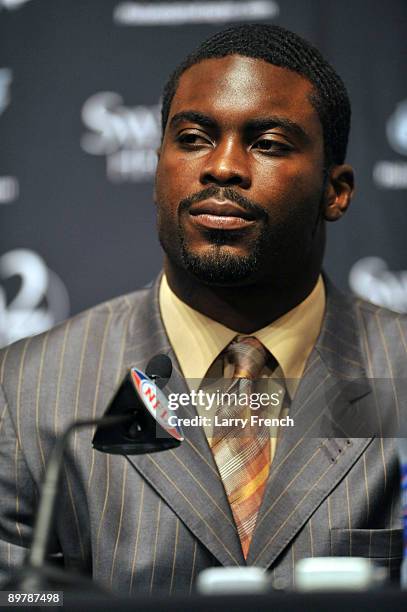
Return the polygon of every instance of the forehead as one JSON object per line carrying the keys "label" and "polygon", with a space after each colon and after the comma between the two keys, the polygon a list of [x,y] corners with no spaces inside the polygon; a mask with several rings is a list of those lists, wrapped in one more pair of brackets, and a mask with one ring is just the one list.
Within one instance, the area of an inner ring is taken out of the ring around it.
{"label": "forehead", "polygon": [[285,116],[307,127],[307,132],[322,135],[322,129],[318,115],[309,99],[313,89],[312,84],[304,77],[288,69],[276,66],[263,60],[235,55],[205,60],[188,68],[182,75],[170,108],[170,117],[184,110],[195,110],[219,117],[222,121],[233,122],[246,121],[250,118],[271,115]]}

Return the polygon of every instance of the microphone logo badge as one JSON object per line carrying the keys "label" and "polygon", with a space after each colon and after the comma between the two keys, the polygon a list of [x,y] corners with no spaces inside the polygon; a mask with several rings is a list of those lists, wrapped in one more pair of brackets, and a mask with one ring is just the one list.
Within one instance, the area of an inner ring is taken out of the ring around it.
{"label": "microphone logo badge", "polygon": [[147,409],[160,426],[175,439],[181,442],[183,438],[181,431],[178,426],[170,425],[169,418],[171,415],[167,406],[167,399],[161,390],[140,370],[134,367],[130,369],[131,379],[140,398]]}

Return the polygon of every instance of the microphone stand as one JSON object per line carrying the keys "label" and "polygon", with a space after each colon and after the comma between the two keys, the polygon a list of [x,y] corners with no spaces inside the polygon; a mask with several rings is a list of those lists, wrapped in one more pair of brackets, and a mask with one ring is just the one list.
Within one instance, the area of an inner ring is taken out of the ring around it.
{"label": "microphone stand", "polygon": [[56,443],[50,457],[45,475],[39,507],[37,512],[31,548],[27,560],[29,565],[34,568],[41,567],[45,562],[50,534],[50,526],[53,522],[59,481],[65,448],[72,432],[77,429],[85,428],[96,425],[103,427],[117,424],[121,424],[132,420],[133,416],[132,414],[118,416],[101,418],[97,419],[77,421],[69,425]]}
{"label": "microphone stand", "polygon": [[48,463],[42,488],[40,503],[37,511],[31,547],[24,565],[5,587],[9,590],[15,590],[29,592],[49,590],[58,587],[73,590],[79,589],[101,595],[113,596],[91,581],[80,576],[52,566],[46,563],[46,558],[51,529],[54,520],[58,487],[65,450],[72,432],[78,429],[93,426],[106,427],[125,423],[134,419],[134,414],[125,414],[125,415],[111,416],[90,420],[84,420],[71,423],[57,440],[53,449]]}
{"label": "microphone stand", "polygon": [[[65,449],[73,431],[97,425],[97,429],[92,442],[94,448],[103,452],[126,455],[161,451],[178,446],[183,439],[179,432],[170,432],[166,438],[155,439],[158,413],[165,414],[167,409],[160,409],[159,391],[153,398],[153,409],[149,408],[151,400],[151,390],[143,400],[143,389],[136,386],[138,382],[151,383],[163,388],[171,374],[172,365],[167,355],[157,355],[148,363],[149,377],[135,368],[131,368],[118,389],[109,406],[106,414],[102,418],[73,421],[56,441],[46,468],[39,506],[36,515],[31,546],[24,565],[13,577],[6,587],[10,590],[31,592],[49,590],[59,586],[69,590],[90,593],[111,595],[89,579],[62,570],[46,563],[46,559],[52,525],[54,521],[58,488]],[[113,437],[105,438],[104,429],[117,425],[127,424],[136,425],[136,431],[113,431]],[[137,383],[133,383],[132,374],[136,375]]]}

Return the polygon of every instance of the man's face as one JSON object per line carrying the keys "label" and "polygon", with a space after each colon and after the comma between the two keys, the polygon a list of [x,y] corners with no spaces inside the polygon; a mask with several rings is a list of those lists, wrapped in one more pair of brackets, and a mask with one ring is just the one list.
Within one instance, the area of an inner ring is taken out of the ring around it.
{"label": "man's face", "polygon": [[321,261],[324,243],[322,213],[324,205],[323,136],[320,120],[309,99],[313,87],[306,79],[293,72],[256,59],[234,55],[223,58],[205,60],[187,69],[180,78],[179,86],[173,99],[160,153],[156,177],[155,197],[158,210],[158,225],[159,237],[170,264],[188,271],[204,283],[218,285],[243,285],[262,282],[273,282],[276,286],[292,282],[311,261]]}

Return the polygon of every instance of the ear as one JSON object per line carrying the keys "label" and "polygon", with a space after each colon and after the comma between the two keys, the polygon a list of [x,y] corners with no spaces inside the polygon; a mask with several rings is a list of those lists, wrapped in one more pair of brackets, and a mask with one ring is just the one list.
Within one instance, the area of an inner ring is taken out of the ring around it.
{"label": "ear", "polygon": [[342,217],[346,211],[351,201],[354,190],[354,175],[353,168],[345,164],[333,166],[329,173],[326,192],[326,199],[324,217],[326,221],[336,221]]}
{"label": "ear", "polygon": [[[153,195],[153,202],[156,203],[156,184],[154,180]],[[156,151],[157,157],[157,163],[160,159],[161,153],[161,147],[162,146],[158,147]]]}

